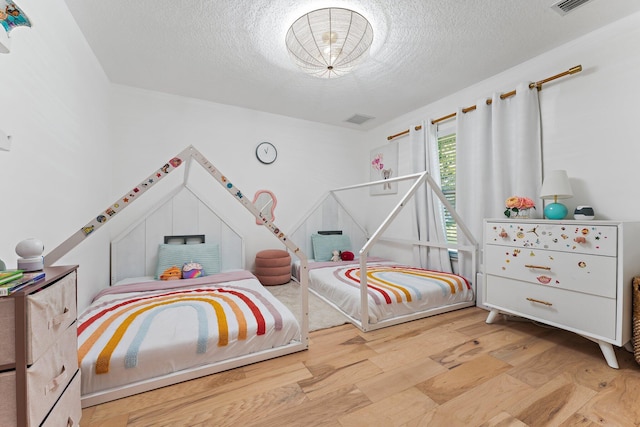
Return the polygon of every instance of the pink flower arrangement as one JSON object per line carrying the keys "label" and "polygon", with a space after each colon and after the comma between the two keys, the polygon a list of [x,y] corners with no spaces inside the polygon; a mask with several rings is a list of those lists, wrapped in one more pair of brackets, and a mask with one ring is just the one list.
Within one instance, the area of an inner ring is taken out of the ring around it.
{"label": "pink flower arrangement", "polygon": [[535,208],[535,204],[533,200],[526,197],[513,196],[509,198],[505,201],[506,209],[504,213],[506,217],[511,217],[512,212],[517,216],[520,210]]}

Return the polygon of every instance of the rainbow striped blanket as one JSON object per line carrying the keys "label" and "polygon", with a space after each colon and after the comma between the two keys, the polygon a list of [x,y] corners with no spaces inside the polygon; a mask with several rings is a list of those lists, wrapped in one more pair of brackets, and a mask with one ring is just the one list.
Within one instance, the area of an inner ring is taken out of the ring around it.
{"label": "rainbow striped blanket", "polygon": [[[434,289],[440,292],[445,296],[472,289],[469,283],[464,277],[449,273],[435,271],[412,267],[393,265],[372,265],[367,267],[367,280],[368,294],[377,305],[409,302],[426,298]],[[347,267],[334,270],[334,275],[338,280],[348,286],[359,288],[361,281],[361,269],[357,267]]]}
{"label": "rainbow striped blanket", "polygon": [[141,284],[116,286],[117,290],[101,294],[79,318],[78,329],[78,356],[82,371],[83,394],[94,392],[192,367],[206,364],[286,344],[299,338],[299,326],[291,312],[261,286],[255,277],[207,285],[200,278],[197,285],[185,286],[191,279],[175,281],[178,287],[168,288],[168,282],[157,283],[162,289],[140,291]]}
{"label": "rainbow striped blanket", "polygon": [[[369,322],[373,323],[400,315],[404,315],[457,303],[473,301],[474,295],[471,285],[467,279],[459,275],[396,264],[392,262],[375,262],[367,264],[367,288],[366,292],[368,299]],[[359,264],[346,265],[342,264],[331,266],[327,262],[309,266],[310,288],[335,304],[351,317],[361,319],[361,270]]]}

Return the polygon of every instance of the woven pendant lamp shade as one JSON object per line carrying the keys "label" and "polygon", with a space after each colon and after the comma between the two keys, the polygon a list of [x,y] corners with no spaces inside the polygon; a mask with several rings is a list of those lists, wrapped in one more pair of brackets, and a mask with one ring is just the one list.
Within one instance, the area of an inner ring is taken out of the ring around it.
{"label": "woven pendant lamp shade", "polygon": [[334,78],[339,77],[349,72],[367,57],[373,40],[373,30],[371,24],[359,13],[344,8],[327,8],[313,11],[297,19],[288,30],[285,41],[288,50],[293,61],[305,72],[320,78]]}

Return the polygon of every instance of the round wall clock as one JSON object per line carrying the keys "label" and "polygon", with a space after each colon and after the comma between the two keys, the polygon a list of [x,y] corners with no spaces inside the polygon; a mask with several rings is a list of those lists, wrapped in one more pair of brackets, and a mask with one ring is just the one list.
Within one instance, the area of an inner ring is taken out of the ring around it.
{"label": "round wall clock", "polygon": [[277,151],[274,145],[268,142],[261,142],[256,148],[256,156],[259,161],[264,164],[271,164],[276,161],[277,155]]}

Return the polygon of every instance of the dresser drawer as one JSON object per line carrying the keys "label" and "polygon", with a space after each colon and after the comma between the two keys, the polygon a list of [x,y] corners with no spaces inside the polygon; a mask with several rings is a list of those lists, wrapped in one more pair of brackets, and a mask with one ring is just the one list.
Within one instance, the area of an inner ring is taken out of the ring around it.
{"label": "dresser drawer", "polygon": [[502,309],[507,312],[577,332],[582,332],[612,340],[616,339],[616,300],[608,298],[586,294],[499,277],[487,273],[486,280],[486,304],[495,308]]}
{"label": "dresser drawer", "polygon": [[81,394],[80,371],[77,369],[75,376],[62,396],[53,408],[41,427],[76,427],[80,425],[80,419],[82,415],[81,402]]}
{"label": "dresser drawer", "polygon": [[612,298],[616,298],[617,288],[617,261],[614,257],[543,250],[492,245],[486,245],[485,250],[485,272],[492,275],[515,279],[543,285]]}
{"label": "dresser drawer", "polygon": [[32,425],[39,425],[65,389],[78,369],[77,342],[77,333],[75,323],[64,332],[64,333],[55,345],[51,348],[31,366],[27,370],[27,382],[29,419],[32,420]]}
{"label": "dresser drawer", "polygon": [[613,225],[602,225],[598,224],[588,225],[583,223],[573,224],[569,222],[561,223],[550,221],[521,221],[511,220],[507,221],[488,221],[485,225],[485,245],[498,245],[529,249],[534,248],[574,253],[616,256],[617,252],[617,227]]}

